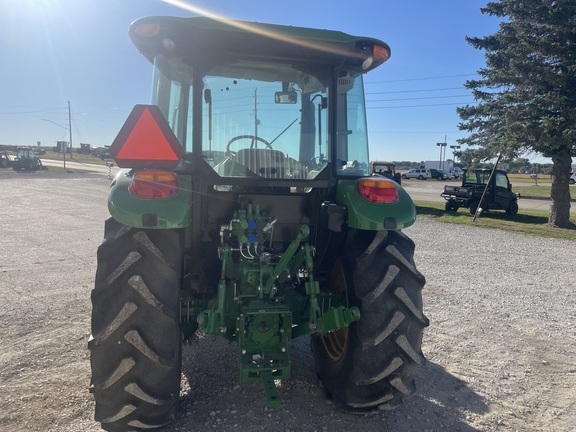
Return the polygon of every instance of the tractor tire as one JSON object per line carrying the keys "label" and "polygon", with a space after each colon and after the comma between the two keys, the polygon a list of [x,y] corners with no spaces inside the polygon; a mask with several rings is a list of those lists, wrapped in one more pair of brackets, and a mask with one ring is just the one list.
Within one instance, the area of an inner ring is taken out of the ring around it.
{"label": "tractor tire", "polygon": [[474,216],[479,205],[479,200],[473,200],[475,201],[470,202],[469,207],[470,214]]}
{"label": "tractor tire", "polygon": [[179,401],[182,338],[179,327],[179,296],[181,269],[180,240],[177,230],[144,230],[127,227],[110,218],[106,222],[104,243],[98,248],[97,257],[98,261],[95,288],[92,292],[92,334],[88,346],[91,352],[91,363],[92,375],[90,389],[96,399],[95,420],[101,422],[103,430],[111,431],[148,430],[162,427],[174,420]]}
{"label": "tractor tire", "polygon": [[459,208],[459,205],[455,202],[447,201],[445,204],[445,211],[450,212],[457,212]]}
{"label": "tractor tire", "polygon": [[413,259],[414,243],[401,232],[351,230],[330,273],[326,287],[333,292],[346,292],[348,305],[360,308],[360,320],[347,327],[322,335],[316,334],[311,337],[311,345],[315,360],[317,373],[329,397],[341,409],[362,414],[369,414],[391,409],[401,404],[403,396],[415,392],[414,375],[417,367],[426,363],[421,350],[423,330],[430,323],[423,313],[421,292],[426,280],[415,268]]}
{"label": "tractor tire", "polygon": [[506,211],[507,214],[511,215],[515,215],[517,214],[519,209],[517,201],[513,201],[510,205],[508,209]]}

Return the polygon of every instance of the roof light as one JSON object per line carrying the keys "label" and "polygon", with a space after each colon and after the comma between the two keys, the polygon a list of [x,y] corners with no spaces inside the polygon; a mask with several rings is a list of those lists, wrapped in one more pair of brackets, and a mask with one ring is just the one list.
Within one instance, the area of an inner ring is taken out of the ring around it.
{"label": "roof light", "polygon": [[148,170],[134,172],[129,189],[131,193],[137,197],[147,199],[159,199],[168,198],[174,195],[178,192],[178,178],[176,174],[168,171]]}
{"label": "roof light", "polygon": [[390,55],[390,53],[388,49],[383,46],[379,45],[374,45],[373,49],[373,53],[376,58],[382,59],[382,61],[385,61],[389,59]]}
{"label": "roof light", "polygon": [[175,44],[171,39],[165,38],[162,40],[162,44],[163,46],[167,51],[172,52],[176,49]]}
{"label": "roof light", "polygon": [[363,198],[370,202],[377,203],[385,203],[389,204],[397,202],[399,199],[398,191],[396,183],[389,179],[369,178],[361,178],[356,181],[356,186],[359,193]]}
{"label": "roof light", "polygon": [[154,23],[145,23],[140,25],[134,29],[134,31],[137,35],[142,36],[157,36],[160,32],[160,24],[156,22],[152,22]]}
{"label": "roof light", "polygon": [[371,67],[374,61],[373,57],[369,57],[365,59],[361,66],[363,70],[366,70]]}

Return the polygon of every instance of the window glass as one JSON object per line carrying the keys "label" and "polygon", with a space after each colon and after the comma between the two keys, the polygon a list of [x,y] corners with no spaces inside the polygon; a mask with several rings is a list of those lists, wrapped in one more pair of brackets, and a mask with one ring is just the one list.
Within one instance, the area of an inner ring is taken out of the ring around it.
{"label": "window glass", "polygon": [[327,128],[327,80],[301,72],[290,65],[246,62],[214,68],[204,79],[203,130],[202,150],[204,158],[221,177],[261,177],[275,179],[310,179],[316,177],[329,160]]}
{"label": "window glass", "polygon": [[499,187],[507,188],[508,186],[508,181],[506,175],[505,175],[502,173],[496,173],[496,186]]}
{"label": "window glass", "polygon": [[337,168],[338,174],[342,175],[357,176],[369,175],[368,141],[367,136],[367,126],[365,112],[365,105],[362,78],[361,74],[355,78],[347,75],[338,79],[338,87],[337,91],[338,103],[338,128],[337,137],[338,141]]}
{"label": "window glass", "polygon": [[152,99],[151,103],[158,106],[169,124],[171,128],[185,150],[191,153],[192,149],[191,135],[192,137],[191,104],[191,94],[192,68],[188,65],[181,64],[178,60],[167,60],[161,56],[155,57],[154,67]]}

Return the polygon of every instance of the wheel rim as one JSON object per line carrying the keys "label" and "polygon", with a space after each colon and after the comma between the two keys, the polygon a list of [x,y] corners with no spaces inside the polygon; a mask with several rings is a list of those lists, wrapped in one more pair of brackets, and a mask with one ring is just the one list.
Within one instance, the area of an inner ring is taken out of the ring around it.
{"label": "wheel rim", "polygon": [[[332,361],[337,362],[343,357],[348,340],[348,327],[344,327],[327,334],[322,337],[322,344],[327,355]],[[344,270],[340,261],[338,261],[332,269],[329,280],[331,291],[339,293],[343,293],[347,292]]]}

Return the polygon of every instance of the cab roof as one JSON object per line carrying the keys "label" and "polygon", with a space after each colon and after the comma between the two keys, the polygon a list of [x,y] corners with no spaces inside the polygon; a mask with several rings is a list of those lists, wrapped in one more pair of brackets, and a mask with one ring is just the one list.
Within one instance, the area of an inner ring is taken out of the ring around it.
{"label": "cab roof", "polygon": [[264,58],[293,61],[302,61],[311,60],[336,64],[348,64],[359,66],[371,55],[374,60],[369,67],[363,68],[363,73],[373,69],[388,59],[390,55],[390,47],[384,42],[375,38],[353,36],[339,31],[327,30],[230,20],[217,20],[205,17],[182,18],[178,17],[156,16],[141,18],[132,23],[129,34],[136,47],[151,62],[159,54],[180,56],[184,57],[225,56],[259,59]]}

